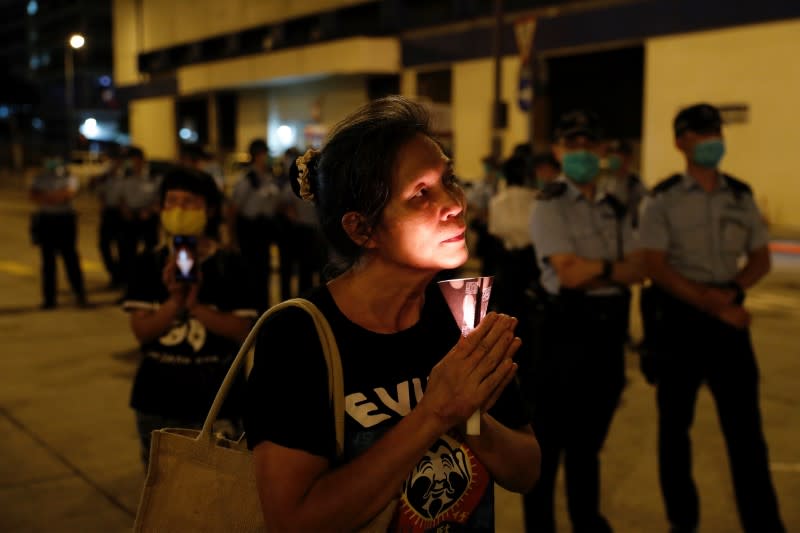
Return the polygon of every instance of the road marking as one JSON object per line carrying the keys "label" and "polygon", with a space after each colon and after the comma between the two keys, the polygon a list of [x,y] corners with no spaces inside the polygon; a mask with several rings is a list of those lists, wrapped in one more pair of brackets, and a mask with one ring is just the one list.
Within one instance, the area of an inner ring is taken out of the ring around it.
{"label": "road marking", "polygon": [[34,268],[24,264],[18,262],[5,260],[0,260],[0,272],[6,273],[19,276],[33,276],[35,272]]}
{"label": "road marking", "polygon": [[[38,269],[19,262],[6,260],[0,260],[0,272],[17,276],[30,277],[37,274]],[[105,270],[103,266],[99,261],[81,259],[81,266],[83,273],[101,273]]]}

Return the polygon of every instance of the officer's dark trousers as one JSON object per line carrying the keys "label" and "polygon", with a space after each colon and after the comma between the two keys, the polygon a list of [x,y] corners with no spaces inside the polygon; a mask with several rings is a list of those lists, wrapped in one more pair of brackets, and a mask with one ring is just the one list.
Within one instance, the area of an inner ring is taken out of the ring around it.
{"label": "officer's dark trousers", "polygon": [[127,281],[132,275],[131,270],[133,267],[135,258],[139,250],[140,243],[144,245],[144,250],[149,250],[153,249],[157,246],[158,242],[159,221],[158,216],[153,216],[146,220],[135,219],[133,220],[123,220],[120,225],[120,232],[121,232],[119,244],[121,269],[123,278]]}
{"label": "officer's dark trousers", "polygon": [[257,296],[262,311],[270,306],[269,292],[270,294],[271,263],[270,248],[272,243],[276,242],[275,227],[273,218],[261,217],[252,219],[240,216],[236,219],[236,234],[242,256],[253,274],[253,291]]}
{"label": "officer's dark trousers", "polygon": [[98,236],[98,247],[105,267],[111,279],[112,284],[117,284],[123,281],[123,275],[121,267],[120,254],[120,233],[121,217],[118,209],[106,207],[101,212]]}
{"label": "officer's dark trousers", "polygon": [[66,214],[40,214],[40,243],[42,263],[42,281],[43,305],[52,307],[56,305],[56,255],[60,254],[63,259],[68,279],[79,302],[83,302],[85,298],[84,282],[76,248],[77,228],[76,222],[77,216],[73,213]]}
{"label": "officer's dark trousers", "polygon": [[294,224],[292,233],[295,245],[295,262],[297,266],[298,282],[298,294],[302,295],[315,285],[314,275],[319,274],[320,278],[319,282],[323,283],[322,272],[327,255],[325,242],[318,228],[304,224]]}
{"label": "officer's dark trousers", "polygon": [[575,532],[606,532],[612,530],[599,510],[600,471],[598,455],[603,445],[624,385],[624,342],[627,329],[629,296],[558,298],[563,302],[550,304],[544,319],[541,349],[536,353],[528,384],[523,383],[533,401],[532,421],[542,452],[542,468],[539,483],[524,499],[526,532],[551,532],[556,530],[554,516],[554,487],[559,464],[563,456],[569,515]]}
{"label": "officer's dark trousers", "polygon": [[657,400],[659,412],[659,472],[668,519],[675,529],[690,530],[698,525],[699,517],[699,500],[691,469],[691,454],[690,429],[693,420],[698,389],[703,383],[707,383],[715,401],[722,431],[726,440],[740,520],[745,531],[763,533],[784,531],[768,466],[767,447],[763,436],[758,394],[758,370],[748,330],[740,330],[727,325],[673,298],[665,297],[662,301],[664,316],[663,335],[659,336]]}

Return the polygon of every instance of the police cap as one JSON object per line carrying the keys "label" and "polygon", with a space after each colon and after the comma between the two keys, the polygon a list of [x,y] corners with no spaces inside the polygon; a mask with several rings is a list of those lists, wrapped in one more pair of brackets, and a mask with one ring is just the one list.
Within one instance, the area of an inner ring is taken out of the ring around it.
{"label": "police cap", "polygon": [[706,103],[700,103],[683,109],[676,115],[673,125],[675,137],[678,137],[688,131],[699,133],[711,133],[719,131],[722,125],[722,119],[720,113],[716,107]]}
{"label": "police cap", "polygon": [[621,154],[629,156],[633,154],[633,146],[629,141],[621,139],[615,139],[608,143],[607,151],[610,153],[614,153]]}
{"label": "police cap", "polygon": [[251,158],[255,158],[257,155],[268,152],[268,147],[266,141],[262,139],[255,139],[249,144],[248,151]]}
{"label": "police cap", "polygon": [[554,139],[557,141],[565,138],[578,136],[582,135],[594,140],[598,140],[602,137],[599,118],[594,112],[583,110],[573,110],[560,116],[554,132]]}

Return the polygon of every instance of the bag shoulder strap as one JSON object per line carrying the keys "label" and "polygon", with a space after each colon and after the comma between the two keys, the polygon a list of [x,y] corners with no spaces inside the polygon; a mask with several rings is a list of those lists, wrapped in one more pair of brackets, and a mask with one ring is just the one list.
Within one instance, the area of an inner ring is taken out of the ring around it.
{"label": "bag shoulder strap", "polygon": [[236,379],[237,375],[258,335],[259,330],[272,314],[288,307],[298,307],[304,310],[312,317],[322,348],[328,372],[328,380],[329,398],[335,418],[336,450],[337,457],[341,457],[343,453],[344,439],[344,425],[345,407],[343,375],[340,356],[335,337],[326,318],[318,308],[310,301],[299,298],[295,298],[283,302],[274,306],[262,314],[258,319],[243,343],[228,372],[216,396],[197,440],[205,440],[212,443],[212,427],[227,396]]}

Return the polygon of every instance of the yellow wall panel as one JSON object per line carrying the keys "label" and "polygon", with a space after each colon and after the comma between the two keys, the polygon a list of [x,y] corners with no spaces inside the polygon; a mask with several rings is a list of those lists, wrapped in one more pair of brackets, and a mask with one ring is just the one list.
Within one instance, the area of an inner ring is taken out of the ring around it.
{"label": "yellow wall panel", "polygon": [[355,38],[252,56],[185,67],[178,69],[178,85],[180,94],[189,94],[216,89],[261,85],[278,80],[344,74],[369,73],[397,73],[400,69],[400,46],[396,38]]}
{"label": "yellow wall panel", "polygon": [[173,160],[177,158],[177,136],[174,99],[170,97],[161,97],[157,98],[137,100],[130,103],[129,108],[131,142],[143,149],[147,158],[156,159],[168,159]]}
{"label": "yellow wall panel", "polygon": [[267,93],[265,90],[253,90],[249,91],[241,91],[238,96],[237,107],[237,129],[236,133],[237,151],[246,152],[250,142],[254,139],[259,138],[266,139],[267,129],[268,104]]}
{"label": "yellow wall panel", "polygon": [[137,62],[135,11],[135,5],[133,0],[114,0],[112,12],[113,66],[113,76],[116,85],[130,85],[139,82],[139,77]]}
{"label": "yellow wall panel", "polygon": [[[462,179],[476,179],[483,176],[482,158],[490,153],[492,131],[491,111],[494,94],[494,63],[492,59],[483,59],[456,63],[452,65],[453,116],[454,153],[457,173]],[[517,56],[503,57],[501,97],[508,105],[508,126],[503,132],[503,157],[507,157],[517,143],[528,142],[528,115],[520,110],[517,104],[517,91],[519,60]]]}
{"label": "yellow wall panel", "polygon": [[142,51],[149,51],[198,40],[251,27],[367,2],[367,0],[226,0],[143,0],[144,42]]}

